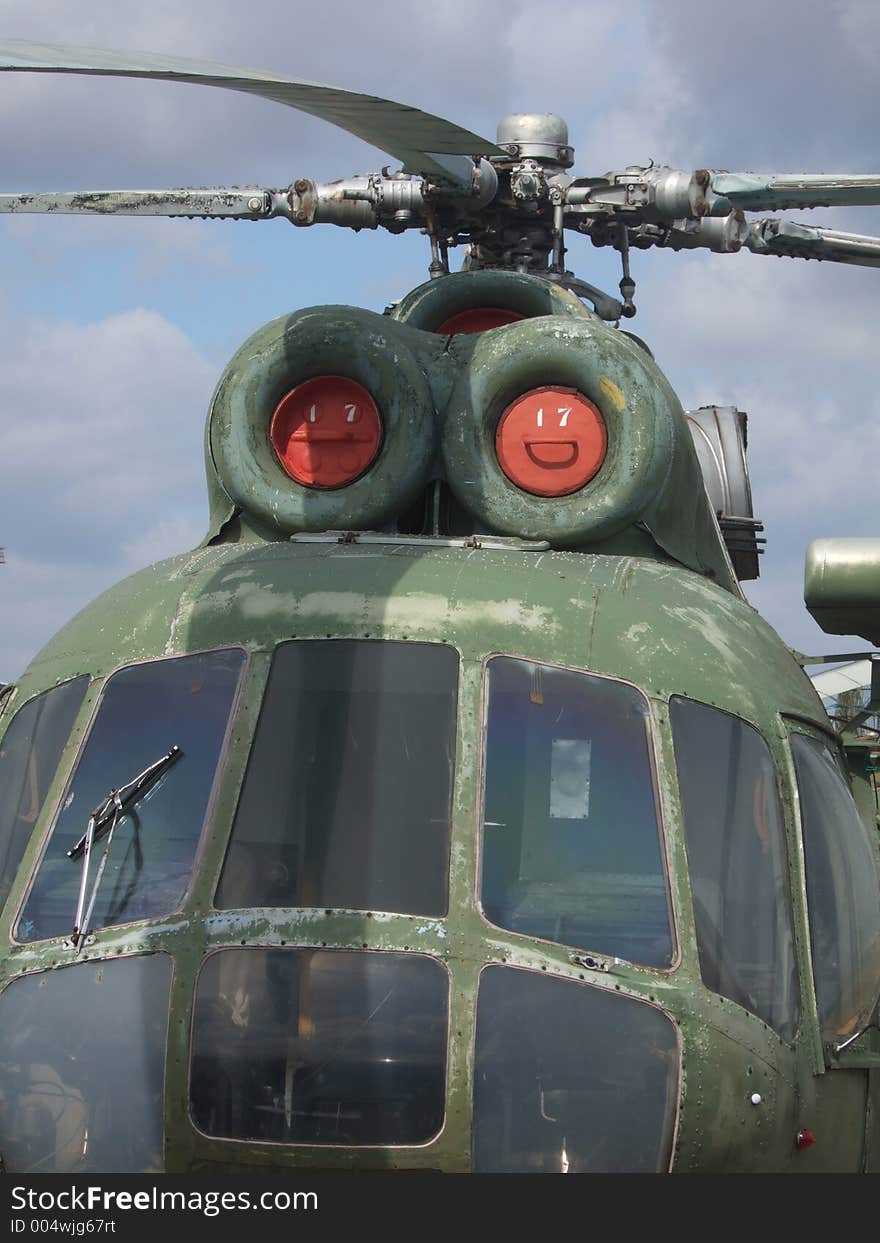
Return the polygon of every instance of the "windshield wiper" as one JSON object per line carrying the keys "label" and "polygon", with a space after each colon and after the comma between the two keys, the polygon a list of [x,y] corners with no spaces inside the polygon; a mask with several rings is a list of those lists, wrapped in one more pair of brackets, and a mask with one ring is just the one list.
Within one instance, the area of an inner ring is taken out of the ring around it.
{"label": "windshield wiper", "polygon": [[[91,814],[85,833],[67,853],[71,861],[83,857],[83,865],[71,942],[74,948],[78,948],[90,920],[118,821],[125,815],[138,799],[147,793],[167,770],[183,753],[176,744],[164,755],[123,786],[112,789],[104,800]],[[91,853],[94,842],[106,834],[107,840],[93,885],[87,909],[85,909],[86,893]]]}
{"label": "windshield wiper", "polygon": [[111,829],[113,819],[123,814],[131,804],[148,791],[173,762],[183,754],[176,744],[163,756],[126,784],[116,789],[111,789],[105,800],[92,812],[87,830],[67,854],[70,859],[74,860],[80,857],[85,849],[90,831],[92,835],[92,842],[96,841]]}

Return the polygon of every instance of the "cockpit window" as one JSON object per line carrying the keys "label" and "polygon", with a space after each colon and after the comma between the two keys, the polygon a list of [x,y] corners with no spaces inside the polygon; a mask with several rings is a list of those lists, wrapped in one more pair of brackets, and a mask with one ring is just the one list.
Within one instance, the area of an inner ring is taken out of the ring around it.
{"label": "cockpit window", "polygon": [[673,698],[670,706],[701,972],[705,986],[756,1014],[785,1039],[792,1039],[797,1027],[800,1001],[793,936],[783,817],[774,764],[770,752],[757,730],[732,715],[683,698]]}
{"label": "cockpit window", "polygon": [[0,743],[0,909],[4,905],[24,853],[26,849],[88,686],[89,677],[82,676],[39,695],[24,704],[13,718]]}
{"label": "cockpit window", "polygon": [[427,1143],[441,1128],[444,1114],[449,985],[447,972],[439,962],[424,955],[337,950],[238,948],[218,951],[207,958],[198,981],[194,1017],[190,1097],[193,1121],[212,1136],[307,1145],[407,1145]]}
{"label": "cockpit window", "polygon": [[622,994],[535,972],[492,965],[480,974],[474,1063],[473,1164],[476,1172],[525,1173],[650,1173],[668,1170],[678,1098],[679,1060],[677,1033],[669,1018],[654,1007]]}
{"label": "cockpit window", "polygon": [[[92,914],[87,927],[100,928],[162,915],[176,909],[186,892],[244,659],[242,649],[231,649],[130,666],[109,677],[93,726],[82,751],[16,930],[20,941],[73,935],[84,873]],[[129,785],[175,746],[180,749],[175,761],[160,767],[158,779],[144,782],[134,797],[127,797],[112,836],[113,792]],[[103,807],[108,812],[96,831],[88,869],[83,844],[91,815]]]}
{"label": "cockpit window", "polygon": [[613,680],[506,657],[489,660],[481,907],[491,923],[515,932],[617,956],[649,966],[669,966],[673,955],[673,941],[649,743],[648,701],[633,687]]}
{"label": "cockpit window", "polygon": [[829,1040],[842,1040],[860,1031],[877,1002],[880,985],[880,884],[876,860],[841,765],[830,743],[798,732],[790,737],[799,790],[805,854],[806,882],[814,975],[822,1035]]}
{"label": "cockpit window", "polygon": [[172,964],[169,956],[157,954],[70,966],[14,980],[0,995],[0,1153],[7,1171],[36,1174],[151,1173],[163,1170],[163,1086]]}
{"label": "cockpit window", "polygon": [[336,640],[305,640],[280,645],[275,654],[216,901],[218,908],[286,906],[375,910],[435,916],[446,913],[452,779],[454,762],[458,656],[451,647],[426,644]]}

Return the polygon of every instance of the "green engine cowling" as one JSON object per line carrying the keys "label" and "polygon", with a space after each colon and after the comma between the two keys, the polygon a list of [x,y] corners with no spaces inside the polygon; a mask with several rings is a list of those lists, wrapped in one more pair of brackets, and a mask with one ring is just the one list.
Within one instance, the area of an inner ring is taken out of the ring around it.
{"label": "green engine cowling", "polygon": [[[468,531],[546,541],[556,548],[647,554],[674,560],[738,592],[679,400],[648,352],[627,335],[608,327],[573,296],[533,277],[493,272],[460,274],[418,288],[386,316],[344,307],[311,308],[273,321],[255,333],[230,362],[215,392],[207,424],[206,451],[211,511],[210,543],[233,538],[234,520],[262,538],[284,539],[301,532],[364,530],[441,535]],[[282,399],[305,382],[322,376],[350,378],[370,394],[382,420],[381,446],[374,460],[360,476],[340,488],[305,486],[286,473],[269,436],[272,417]],[[607,451],[596,475],[572,494],[544,497],[524,490],[508,477],[496,454],[495,435],[503,413],[519,397],[547,386],[578,392],[596,407],[607,430]],[[437,487],[449,490],[459,516],[459,530],[403,528],[400,518]],[[451,335],[437,330],[453,317],[480,304],[522,317],[491,332]]]}
{"label": "green engine cowling", "polygon": [[880,541],[876,538],[819,539],[810,544],[806,554],[804,596],[807,608],[822,629],[831,634],[858,634],[875,645],[880,641]]}

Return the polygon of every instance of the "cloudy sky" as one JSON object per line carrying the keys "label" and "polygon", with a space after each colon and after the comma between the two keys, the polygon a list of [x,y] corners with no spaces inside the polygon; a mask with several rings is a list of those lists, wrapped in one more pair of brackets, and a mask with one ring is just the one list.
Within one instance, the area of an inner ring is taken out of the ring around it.
{"label": "cloudy sky", "polygon": [[[249,223],[15,217],[0,219],[0,546],[0,682],[13,679],[50,635],[87,600],[133,570],[199,542],[205,527],[201,454],[202,424],[213,386],[230,354],[260,323],[299,306],[338,301],[378,310],[427,276],[424,239]],[[438,0],[434,3],[332,0],[309,6],[284,0],[156,0],[148,6],[115,0],[0,0],[0,37],[163,52],[252,67],[397,98],[489,135],[509,111],[556,111],[567,118],[582,175],[654,160],[683,168],[878,173],[876,65],[880,59],[880,5],[875,0],[765,1],[630,0],[625,6],[563,0]],[[639,315],[632,327],[647,339],[686,406],[735,403],[750,414],[750,457],[755,507],[769,540],[760,580],[747,593],[788,643],[808,651],[846,650],[849,641],[823,636],[801,604],[803,553],[813,537],[880,533],[868,502],[880,437],[875,343],[880,271],[769,258],[662,253],[634,255]],[[0,191],[251,184],[282,187],[300,175],[325,180],[380,167],[388,158],[325,124],[264,101],[192,86],[4,73],[0,78]],[[614,291],[619,277],[610,254],[574,240],[568,262],[584,278]],[[803,214],[811,223],[880,234],[879,208]]]}

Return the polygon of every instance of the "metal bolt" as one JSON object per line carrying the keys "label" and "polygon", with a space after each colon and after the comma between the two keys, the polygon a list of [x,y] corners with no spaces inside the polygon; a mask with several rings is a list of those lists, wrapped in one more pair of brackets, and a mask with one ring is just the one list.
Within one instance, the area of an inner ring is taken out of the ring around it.
{"label": "metal bolt", "polygon": [[255,196],[248,199],[248,209],[252,211],[256,211],[260,210],[262,206],[262,200]]}
{"label": "metal bolt", "polygon": [[757,1106],[761,1104],[763,1098],[758,1092],[751,1094],[750,1101],[753,1106]]}
{"label": "metal bolt", "polygon": [[309,188],[309,181],[302,179],[294,181],[294,191],[299,194],[305,193]]}

